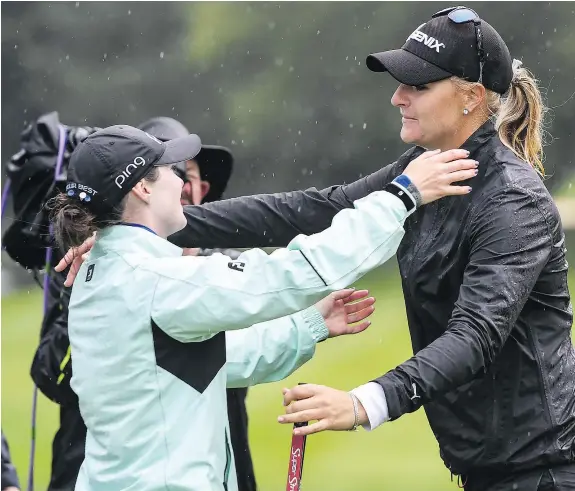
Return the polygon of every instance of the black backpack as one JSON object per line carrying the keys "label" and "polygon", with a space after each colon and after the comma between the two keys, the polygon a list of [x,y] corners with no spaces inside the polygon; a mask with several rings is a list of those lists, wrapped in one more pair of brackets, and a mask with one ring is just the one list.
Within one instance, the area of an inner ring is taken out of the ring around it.
{"label": "black backpack", "polygon": [[[21,133],[21,146],[19,151],[13,155],[7,165],[7,176],[9,180],[9,195],[12,201],[14,216],[2,239],[2,246],[11,258],[25,268],[37,271],[45,266],[47,249],[54,245],[50,232],[48,213],[44,207],[47,201],[65,188],[66,174],[69,158],[77,144],[98,128],[80,127],[69,127],[60,123],[57,112],[52,112],[41,116]],[[61,161],[59,170],[57,167],[59,156]]]}

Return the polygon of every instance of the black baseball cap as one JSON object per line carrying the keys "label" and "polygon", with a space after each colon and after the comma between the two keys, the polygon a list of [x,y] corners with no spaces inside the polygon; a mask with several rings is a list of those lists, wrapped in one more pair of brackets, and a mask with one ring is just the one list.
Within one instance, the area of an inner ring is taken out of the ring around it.
{"label": "black baseball cap", "polygon": [[[210,183],[210,189],[201,202],[204,203],[218,200],[222,197],[232,173],[234,161],[231,151],[226,147],[215,145],[208,145],[202,144],[201,150],[194,159],[197,163],[200,171],[201,179]],[[169,117],[160,116],[152,118],[139,125],[139,128],[151,134],[162,141],[167,141],[183,137],[189,134],[189,131],[181,122]],[[182,177],[185,181],[186,168],[185,163],[179,164],[178,165]]]}
{"label": "black baseball cap", "polygon": [[[460,6],[445,9],[433,15],[430,21],[422,24],[410,34],[404,45],[399,49],[370,54],[365,61],[369,69],[376,72],[388,72],[399,82],[407,85],[418,86],[456,76],[465,80],[475,82],[479,81],[481,76],[481,83],[488,89],[503,95],[510,86],[513,74],[511,57],[507,46],[501,37],[493,27],[481,18],[471,9]],[[475,14],[474,21],[468,20],[459,13]],[[483,55],[483,70],[480,69],[480,56]]]}
{"label": "black baseball cap", "polygon": [[120,203],[130,190],[156,166],[169,165],[194,158],[201,149],[201,140],[197,135],[191,134],[165,142],[137,128],[126,125],[117,125],[102,129],[90,135],[77,146],[70,157],[66,189],[66,194],[81,201],[97,215],[108,212]]}

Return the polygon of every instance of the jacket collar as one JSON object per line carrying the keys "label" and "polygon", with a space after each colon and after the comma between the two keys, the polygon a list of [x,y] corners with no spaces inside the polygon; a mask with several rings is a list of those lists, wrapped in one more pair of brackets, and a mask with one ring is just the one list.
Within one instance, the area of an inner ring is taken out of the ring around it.
{"label": "jacket collar", "polygon": [[125,225],[120,224],[108,227],[98,233],[93,252],[97,255],[112,251],[123,254],[128,253],[137,253],[151,256],[152,257],[176,257],[182,255],[182,249],[162,238],[157,235],[149,229],[135,224]]}
{"label": "jacket collar", "polygon": [[[476,151],[491,139],[496,133],[495,127],[492,121],[489,119],[481,126],[462,144],[460,148],[468,150],[470,153],[470,157],[472,157]],[[404,166],[406,166],[413,160],[418,157],[426,151],[423,147],[415,146],[403,155]]]}
{"label": "jacket collar", "polygon": [[469,151],[471,156],[481,147],[491,139],[496,133],[495,127],[492,121],[489,118],[485,123],[476,130],[464,143],[461,148]]}

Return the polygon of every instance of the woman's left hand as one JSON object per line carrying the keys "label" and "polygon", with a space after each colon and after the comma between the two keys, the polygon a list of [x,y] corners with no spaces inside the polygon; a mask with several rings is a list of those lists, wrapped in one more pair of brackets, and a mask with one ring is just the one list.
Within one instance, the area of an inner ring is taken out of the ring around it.
{"label": "woman's left hand", "polygon": [[329,338],[350,334],[356,334],[362,332],[370,326],[371,322],[366,319],[372,315],[375,310],[375,298],[369,296],[369,290],[364,290],[344,289],[332,293],[314,305],[324,318],[326,326],[329,332]]}
{"label": "woman's left hand", "polygon": [[[327,430],[338,431],[345,431],[353,428],[355,420],[353,401],[350,393],[321,385],[309,384],[297,385],[291,389],[283,389],[283,396],[286,415],[278,417],[278,421],[283,424],[292,424],[298,422],[304,422],[317,421],[312,424],[294,429],[294,435],[307,435]],[[368,423],[368,417],[359,399],[358,406],[359,425]]]}

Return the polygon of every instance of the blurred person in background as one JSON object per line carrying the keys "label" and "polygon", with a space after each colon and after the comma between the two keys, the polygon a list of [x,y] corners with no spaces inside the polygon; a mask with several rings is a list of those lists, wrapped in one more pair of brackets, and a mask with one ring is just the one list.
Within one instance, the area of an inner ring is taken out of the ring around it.
{"label": "blurred person in background", "polygon": [[19,481],[16,470],[12,462],[8,444],[2,430],[1,435],[1,491],[19,491],[20,487]]}
{"label": "blurred person in background", "polygon": [[[353,201],[383,187],[402,173],[408,164],[428,148],[464,148],[480,163],[478,175],[469,181],[474,190],[462,199],[446,198],[421,209],[406,221],[406,238],[397,252],[414,357],[385,375],[349,393],[312,385],[295,387],[284,394],[287,412],[282,423],[319,420],[300,432],[354,428],[359,422],[371,429],[423,407],[440,448],[440,457],[466,490],[575,490],[575,355],[571,337],[573,314],[568,287],[565,237],[557,209],[542,180],[542,123],[545,107],[535,80],[519,62],[513,62],[505,42],[493,27],[465,7],[443,10],[412,32],[402,49],[368,56],[367,65],[372,71],[388,71],[400,84],[391,100],[402,114],[401,140],[414,145],[393,163],[353,183],[342,186],[237,198],[199,206],[184,207],[188,225],[169,240],[183,247],[209,247],[219,244],[228,247],[282,246],[298,234],[312,234],[325,228],[340,209],[353,206]],[[72,282],[84,253],[91,245],[89,241],[59,264],[59,270],[73,262],[67,282]],[[358,397],[360,422],[353,412],[353,397]]]}

